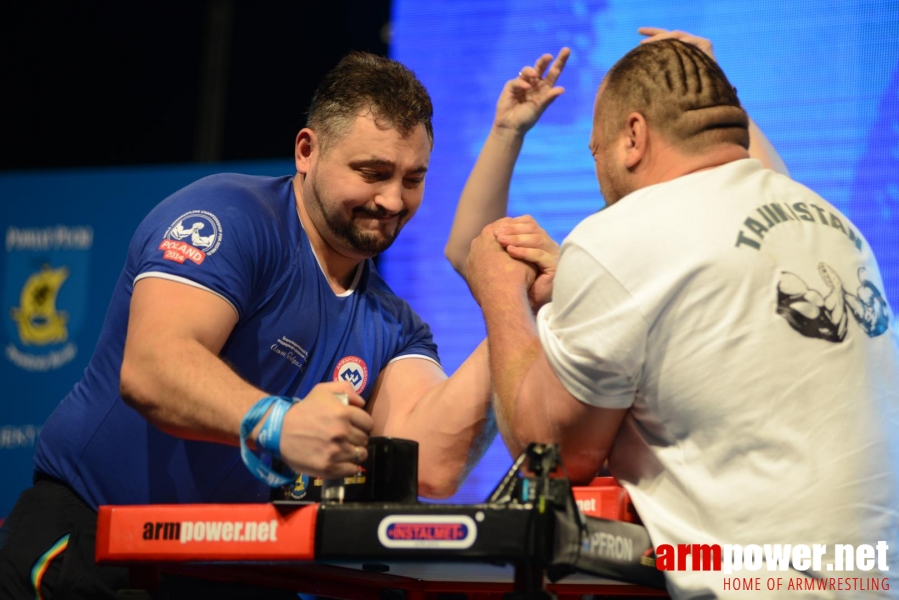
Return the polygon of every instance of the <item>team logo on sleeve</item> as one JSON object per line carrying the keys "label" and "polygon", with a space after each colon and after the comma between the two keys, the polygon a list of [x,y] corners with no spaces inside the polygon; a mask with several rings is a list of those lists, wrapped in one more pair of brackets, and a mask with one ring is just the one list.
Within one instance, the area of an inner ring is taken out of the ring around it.
{"label": "team logo on sleeve", "polygon": [[200,210],[194,210],[180,216],[166,231],[163,240],[158,249],[164,251],[163,258],[180,263],[189,260],[200,265],[206,257],[216,252],[222,240],[222,229],[220,221],[214,214]]}
{"label": "team logo on sleeve", "polygon": [[368,372],[366,364],[361,358],[354,356],[348,356],[341,359],[338,363],[334,371],[333,376],[333,381],[346,381],[352,384],[354,389],[357,393],[361,393],[364,389],[368,378]]}

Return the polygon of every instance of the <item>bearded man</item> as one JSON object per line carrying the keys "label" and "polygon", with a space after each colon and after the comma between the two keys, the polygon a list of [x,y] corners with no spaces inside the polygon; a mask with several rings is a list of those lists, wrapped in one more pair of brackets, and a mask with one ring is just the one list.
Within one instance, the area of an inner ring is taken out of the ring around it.
{"label": "bearded man", "polygon": [[[35,485],[24,492],[0,531],[0,590],[4,598],[32,598],[64,589],[68,597],[110,598],[128,583],[125,569],[94,565],[94,538],[98,505],[265,502],[272,487],[289,481],[297,473],[329,479],[354,475],[367,456],[368,436],[391,436],[419,442],[419,493],[438,498],[452,495],[495,434],[485,342],[449,378],[444,374],[429,327],[381,279],[371,258],[388,248],[422,203],[433,140],[431,99],[422,84],[403,64],[369,54],[357,53],[346,57],[324,78],[312,102],[307,125],[295,138],[296,175],[272,178],[230,174],[212,175],[179,190],[154,208],[136,230],[94,354],[83,377],[45,423],[35,455]],[[176,584],[186,597],[262,597],[262,592],[229,585],[213,589]],[[276,473],[270,457],[278,458],[292,473]]]}

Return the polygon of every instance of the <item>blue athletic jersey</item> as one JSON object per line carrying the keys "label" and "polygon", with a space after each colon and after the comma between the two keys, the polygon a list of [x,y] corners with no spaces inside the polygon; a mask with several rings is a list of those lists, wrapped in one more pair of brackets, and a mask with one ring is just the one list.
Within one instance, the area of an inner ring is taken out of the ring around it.
{"label": "blue athletic jersey", "polygon": [[[207,289],[232,304],[240,318],[219,355],[244,379],[273,395],[304,397],[315,384],[344,378],[367,400],[384,365],[399,357],[419,356],[440,363],[429,328],[381,279],[370,260],[361,263],[350,291],[338,296],[331,290],[299,220],[291,177],[272,178],[225,174],[204,178],[173,194],[152,210],[135,232],[125,266],[117,284],[95,352],[81,380],[50,416],[40,435],[35,460],[36,470],[67,482],[92,507],[105,504],[232,502],[268,501],[269,490],[243,466],[237,447],[181,439],[161,432],[121,400],[119,379],[131,297],[135,282],[145,277],[160,277]],[[177,312],[180,306],[172,303],[158,310]]]}

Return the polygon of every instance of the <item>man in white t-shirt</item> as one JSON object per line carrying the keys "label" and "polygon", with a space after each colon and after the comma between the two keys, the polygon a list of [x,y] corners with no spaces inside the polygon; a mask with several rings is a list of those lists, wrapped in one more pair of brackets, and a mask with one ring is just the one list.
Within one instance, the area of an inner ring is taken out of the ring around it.
{"label": "man in white t-shirt", "polygon": [[[532,441],[557,442],[573,481],[589,481],[605,462],[628,491],[657,549],[661,544],[826,545],[819,562],[778,571],[744,569],[733,574],[689,569],[666,572],[670,592],[677,598],[746,596],[745,581],[761,576],[761,594],[794,598],[897,594],[887,578],[899,565],[899,360],[895,320],[883,295],[883,282],[872,250],[856,227],[830,203],[750,155],[750,123],[730,83],[708,53],[676,39],[657,39],[633,49],[608,72],[597,94],[590,146],[606,208],[582,221],[563,242],[550,302],[535,317],[529,304],[524,253],[503,249],[504,231],[520,225],[505,219],[487,227],[472,245],[465,272],[486,319],[500,433],[514,455]],[[836,563],[837,544],[851,544],[856,569]],[[522,74],[529,87],[540,86],[541,70]],[[502,156],[502,148],[494,147],[490,161]]]}

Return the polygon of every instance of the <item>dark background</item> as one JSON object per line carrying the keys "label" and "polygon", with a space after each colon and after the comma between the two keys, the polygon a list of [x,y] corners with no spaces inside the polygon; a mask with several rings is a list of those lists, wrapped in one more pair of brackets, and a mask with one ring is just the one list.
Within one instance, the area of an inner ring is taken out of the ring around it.
{"label": "dark background", "polygon": [[0,170],[222,161],[292,157],[295,134],[303,127],[309,102],[319,79],[350,50],[364,50],[386,56],[390,13],[390,0],[303,0],[268,2],[225,0],[185,0],[181,2],[20,2],[6,8],[0,22],[0,124]]}

